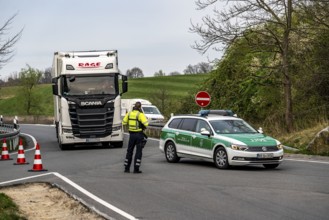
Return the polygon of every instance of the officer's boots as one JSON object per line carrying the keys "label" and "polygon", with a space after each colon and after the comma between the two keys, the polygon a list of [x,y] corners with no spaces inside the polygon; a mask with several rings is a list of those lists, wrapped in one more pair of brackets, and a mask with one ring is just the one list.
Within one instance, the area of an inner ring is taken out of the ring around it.
{"label": "officer's boots", "polygon": [[140,170],[139,171],[139,167],[136,167],[135,166],[133,174],[134,173],[138,173],[136,174],[141,173],[143,172]]}

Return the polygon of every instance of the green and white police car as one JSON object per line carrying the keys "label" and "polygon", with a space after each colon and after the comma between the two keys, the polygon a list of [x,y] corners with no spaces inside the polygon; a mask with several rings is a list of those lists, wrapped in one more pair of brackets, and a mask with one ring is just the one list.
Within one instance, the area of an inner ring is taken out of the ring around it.
{"label": "green and white police car", "polygon": [[232,111],[228,110],[203,110],[197,115],[183,115],[173,116],[162,129],[159,148],[165,155],[168,162],[173,163],[177,162],[182,158],[204,159],[213,161],[217,168],[224,169],[230,166],[261,165],[268,169],[275,169],[283,160],[283,145],[277,140],[262,133],[262,131],[258,131],[243,120],[234,116]]}

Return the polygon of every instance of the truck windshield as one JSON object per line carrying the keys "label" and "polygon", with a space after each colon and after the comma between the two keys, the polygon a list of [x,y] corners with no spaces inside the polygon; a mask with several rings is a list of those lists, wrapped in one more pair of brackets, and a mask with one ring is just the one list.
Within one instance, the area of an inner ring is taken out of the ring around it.
{"label": "truck windshield", "polygon": [[102,76],[96,75],[98,76],[80,76],[74,75],[76,76],[64,76],[63,79],[62,90],[64,95],[103,95],[105,94],[110,95],[114,95],[118,92],[116,92],[115,81],[116,77],[111,75]]}
{"label": "truck windshield", "polygon": [[212,120],[214,121],[210,121],[210,123],[217,134],[234,134],[241,133],[239,134],[246,133],[257,133],[257,131],[249,125],[249,124],[242,120]]}

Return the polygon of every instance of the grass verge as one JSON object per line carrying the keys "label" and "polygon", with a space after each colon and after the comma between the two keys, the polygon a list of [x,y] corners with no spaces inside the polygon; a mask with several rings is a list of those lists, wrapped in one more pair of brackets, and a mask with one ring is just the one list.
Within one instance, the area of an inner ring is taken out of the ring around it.
{"label": "grass verge", "polygon": [[22,216],[21,215],[19,211],[18,206],[13,202],[11,198],[9,198],[6,194],[2,193],[0,193],[0,219],[3,220],[26,220],[26,218]]}

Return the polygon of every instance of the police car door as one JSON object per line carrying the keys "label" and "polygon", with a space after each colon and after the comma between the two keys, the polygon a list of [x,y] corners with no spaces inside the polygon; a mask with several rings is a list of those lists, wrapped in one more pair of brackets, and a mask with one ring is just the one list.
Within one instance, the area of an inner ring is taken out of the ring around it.
{"label": "police car door", "polygon": [[179,128],[180,129],[176,131],[175,139],[176,139],[177,148],[177,152],[180,153],[188,154],[192,154],[193,149],[191,149],[191,137],[194,132],[195,128],[195,125],[197,120],[193,118],[184,118],[180,124]]}
{"label": "police car door", "polygon": [[210,136],[201,134],[202,129],[203,130],[207,130],[211,135],[211,129],[207,121],[200,119],[198,119],[196,125],[195,133],[192,136],[192,147],[195,155],[198,156],[203,157],[212,158],[212,139],[210,134]]}

